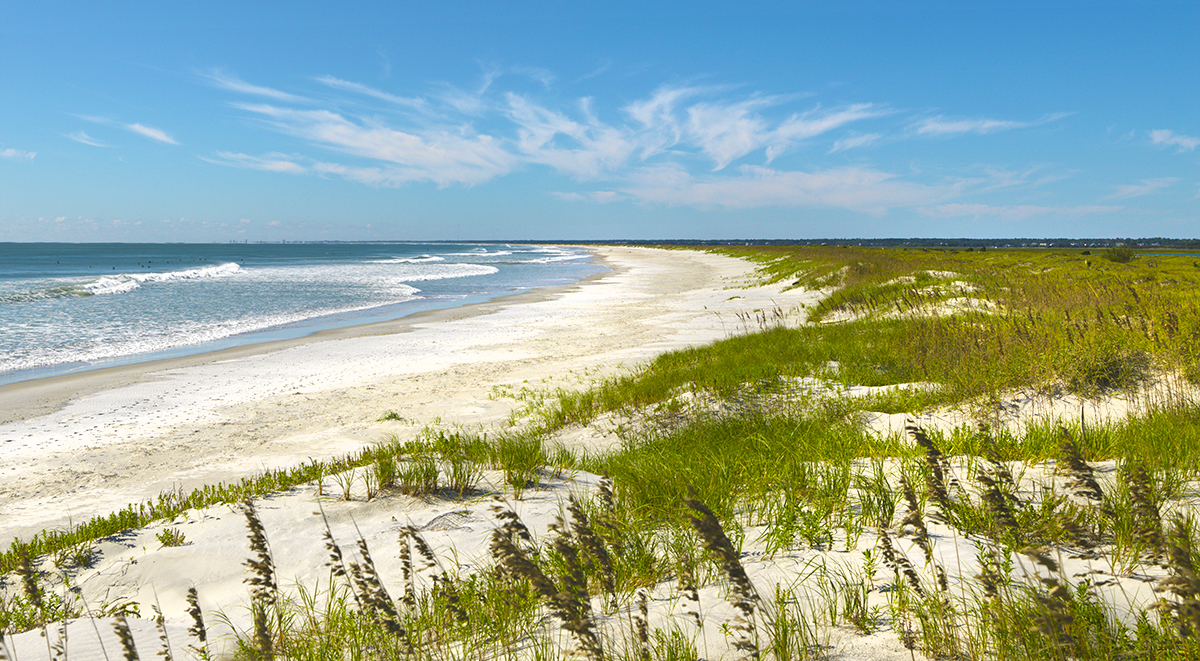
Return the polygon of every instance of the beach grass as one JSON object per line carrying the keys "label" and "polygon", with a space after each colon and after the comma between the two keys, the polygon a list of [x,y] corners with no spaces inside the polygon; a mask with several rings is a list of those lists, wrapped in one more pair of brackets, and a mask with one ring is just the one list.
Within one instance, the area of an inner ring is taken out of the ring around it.
{"label": "beach grass", "polygon": [[[44,532],[0,555],[0,570],[28,575],[29,560],[208,505],[238,502],[333,475],[369,474],[368,491],[470,499],[483,465],[501,471],[504,495],[519,499],[558,470],[581,470],[606,476],[593,498],[570,502],[547,539],[534,539],[512,510],[498,506],[491,567],[465,573],[443,569],[418,532],[402,536],[403,595],[383,592],[362,538],[341,576],[287,598],[254,584],[263,625],[241,635],[239,658],[559,658],[564,652],[593,659],[711,659],[715,626],[705,613],[728,610],[720,635],[728,658],[826,659],[848,629],[866,637],[884,631],[915,657],[1024,659],[1197,658],[1200,654],[1200,543],[1195,506],[1200,480],[1200,405],[1186,395],[1200,377],[1200,274],[1188,260],[1056,251],[959,251],[754,247],[722,250],[759,263],[759,279],[829,292],[796,326],[789,311],[747,311],[739,334],[711,345],[665,354],[630,375],[607,379],[584,389],[530,393],[514,427],[486,432],[431,428],[412,443],[391,439],[350,456],[161,498],[65,531]],[[950,403],[986,413],[1014,388],[1098,397],[1139,391],[1156,378],[1166,394],[1145,416],[1110,422],[1034,424],[1015,432],[999,426],[879,435],[862,426],[858,411],[917,412]],[[556,431],[616,413],[636,422],[619,450],[591,454],[568,452],[551,443]],[[35,586],[4,603],[0,628],[8,632],[46,626],[69,615],[43,600]],[[744,567],[748,548],[788,568],[769,592],[758,589]],[[1145,575],[1159,589],[1154,598],[1131,602],[1112,590],[1131,574]],[[251,524],[255,567],[270,567],[269,544]],[[839,388],[928,384],[852,396]],[[673,606],[671,617],[651,619],[648,597]],[[1071,572],[1086,559],[1093,572],[1081,578]],[[826,561],[835,550],[851,565]]]}

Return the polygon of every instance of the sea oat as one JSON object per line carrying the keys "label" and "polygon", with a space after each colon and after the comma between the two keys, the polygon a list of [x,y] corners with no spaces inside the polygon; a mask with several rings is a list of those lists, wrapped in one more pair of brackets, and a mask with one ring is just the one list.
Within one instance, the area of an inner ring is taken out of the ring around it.
{"label": "sea oat", "polygon": [[610,556],[602,540],[595,532],[589,523],[588,517],[581,507],[576,497],[572,494],[569,498],[567,509],[571,516],[571,532],[581,548],[585,550],[600,571],[603,580],[605,593],[609,595],[612,602],[611,606],[615,607],[615,570]]}
{"label": "sea oat", "polygon": [[132,633],[129,627],[124,612],[120,612],[116,615],[113,628],[122,646],[123,658],[127,661],[137,661],[139,658],[134,641]]}
{"label": "sea oat", "polygon": [[193,636],[199,641],[199,646],[191,646],[202,660],[206,660],[210,658],[207,642],[207,635],[205,623],[203,619],[202,611],[199,605],[197,591],[195,587],[190,587],[187,592],[187,602],[189,606],[187,613],[193,618],[193,626],[188,629],[189,635]]}
{"label": "sea oat", "polygon": [[277,605],[278,589],[275,579],[275,567],[263,525],[257,514],[251,499],[247,498],[244,502],[244,510],[249,531],[250,547],[255,557],[245,560],[243,564],[250,570],[245,582],[251,586],[251,608],[254,625],[254,638],[260,655],[267,659],[273,658],[273,643],[267,616],[269,610],[273,610]]}
{"label": "sea oat", "polygon": [[696,513],[689,518],[701,541],[702,546],[712,554],[731,582],[730,602],[740,613],[733,626],[736,636],[734,648],[749,657],[757,657],[759,652],[753,638],[754,629],[753,620],[755,604],[760,602],[757,592],[740,561],[738,555],[713,512],[701,502],[693,497],[684,499],[685,505]]}
{"label": "sea oat", "polygon": [[1181,637],[1193,636],[1200,628],[1200,578],[1192,560],[1192,546],[1187,523],[1183,518],[1177,516],[1168,537],[1167,548],[1168,563],[1172,574],[1160,581],[1155,590],[1172,592],[1176,597],[1176,602],[1161,602],[1156,607],[1167,609],[1175,615]]}

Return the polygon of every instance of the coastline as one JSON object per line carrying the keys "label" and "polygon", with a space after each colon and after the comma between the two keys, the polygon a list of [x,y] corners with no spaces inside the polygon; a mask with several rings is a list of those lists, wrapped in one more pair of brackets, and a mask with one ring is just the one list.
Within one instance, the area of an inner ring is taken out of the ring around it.
{"label": "coastline", "polygon": [[[392,434],[407,440],[431,423],[486,425],[502,422],[520,403],[509,397],[494,397],[494,388],[578,388],[592,379],[619,373],[668,350],[710,342],[734,331],[736,312],[755,308],[794,307],[814,296],[798,290],[781,294],[782,285],[726,291],[727,287],[745,285],[754,265],[733,258],[701,252],[608,247],[591,249],[609,270],[566,286],[524,292],[458,308],[422,312],[397,320],[317,332],[307,337],[0,386],[0,410],[9,411],[0,427],[0,535],[25,537],[50,527],[64,527],[173,490],[238,479],[269,469],[352,452]],[[378,422],[387,411],[395,412],[400,421]]]}
{"label": "coastline", "polygon": [[592,249],[593,262],[609,270],[586,276],[571,284],[543,286],[520,292],[495,296],[485,301],[417,311],[395,319],[321,329],[300,337],[245,344],[173,357],[139,360],[109,366],[84,369],[64,374],[36,378],[0,385],[0,425],[54,412],[73,399],[100,391],[136,382],[152,372],[196,366],[223,360],[234,360],[325,341],[407,332],[416,324],[450,321],[468,316],[487,313],[503,306],[537,302],[606,276],[615,270],[602,256]]}

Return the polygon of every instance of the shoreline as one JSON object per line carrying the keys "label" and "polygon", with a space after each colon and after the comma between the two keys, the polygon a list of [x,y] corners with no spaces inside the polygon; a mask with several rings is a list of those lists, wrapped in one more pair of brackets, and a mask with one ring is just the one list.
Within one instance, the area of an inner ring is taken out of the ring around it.
{"label": "shoreline", "polygon": [[[268,469],[291,467],[311,458],[338,457],[393,435],[408,441],[430,424],[481,426],[503,423],[521,403],[495,389],[580,388],[593,379],[619,374],[666,351],[728,337],[738,312],[754,308],[793,307],[815,296],[803,291],[780,292],[782,285],[726,291],[726,287],[746,285],[754,264],[704,252],[605,247],[592,249],[610,270],[565,286],[525,292],[479,304],[421,313],[397,320],[320,332],[304,338],[14,384],[0,388],[0,411],[21,401],[0,428],[0,536],[24,538],[51,527],[66,527],[172,491],[237,480]],[[401,419],[382,423],[379,418],[391,410]]]}
{"label": "shoreline", "polygon": [[571,284],[542,286],[519,292],[494,296],[488,300],[449,307],[421,310],[393,319],[318,330],[300,337],[245,344],[180,356],[142,360],[104,367],[88,368],[64,374],[29,379],[0,385],[0,425],[54,412],[73,399],[134,382],[154,372],[202,365],[224,360],[234,360],[325,341],[409,332],[415,324],[448,321],[489,312],[498,307],[536,302],[609,275],[615,270],[592,248],[588,247],[594,263],[609,270],[586,276]]}

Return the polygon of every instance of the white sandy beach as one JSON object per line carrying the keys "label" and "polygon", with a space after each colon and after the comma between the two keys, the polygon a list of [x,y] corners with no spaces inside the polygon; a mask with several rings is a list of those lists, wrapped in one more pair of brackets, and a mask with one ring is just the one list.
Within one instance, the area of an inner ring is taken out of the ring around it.
{"label": "white sandy beach", "polygon": [[[0,538],[24,537],[48,527],[63,526],[149,499],[168,490],[239,479],[259,471],[347,453],[397,432],[403,437],[434,421],[468,424],[499,423],[516,405],[513,399],[490,397],[496,386],[577,386],[590,377],[619,372],[671,349],[705,343],[730,335],[739,325],[736,313],[757,308],[793,308],[814,298],[799,290],[780,295],[779,287],[733,288],[746,283],[753,266],[737,259],[697,252],[630,248],[595,248],[611,271],[564,290],[539,291],[494,302],[382,324],[326,333],[303,340],[83,374],[0,388]],[[376,422],[385,411],[394,411],[410,424]]]}

